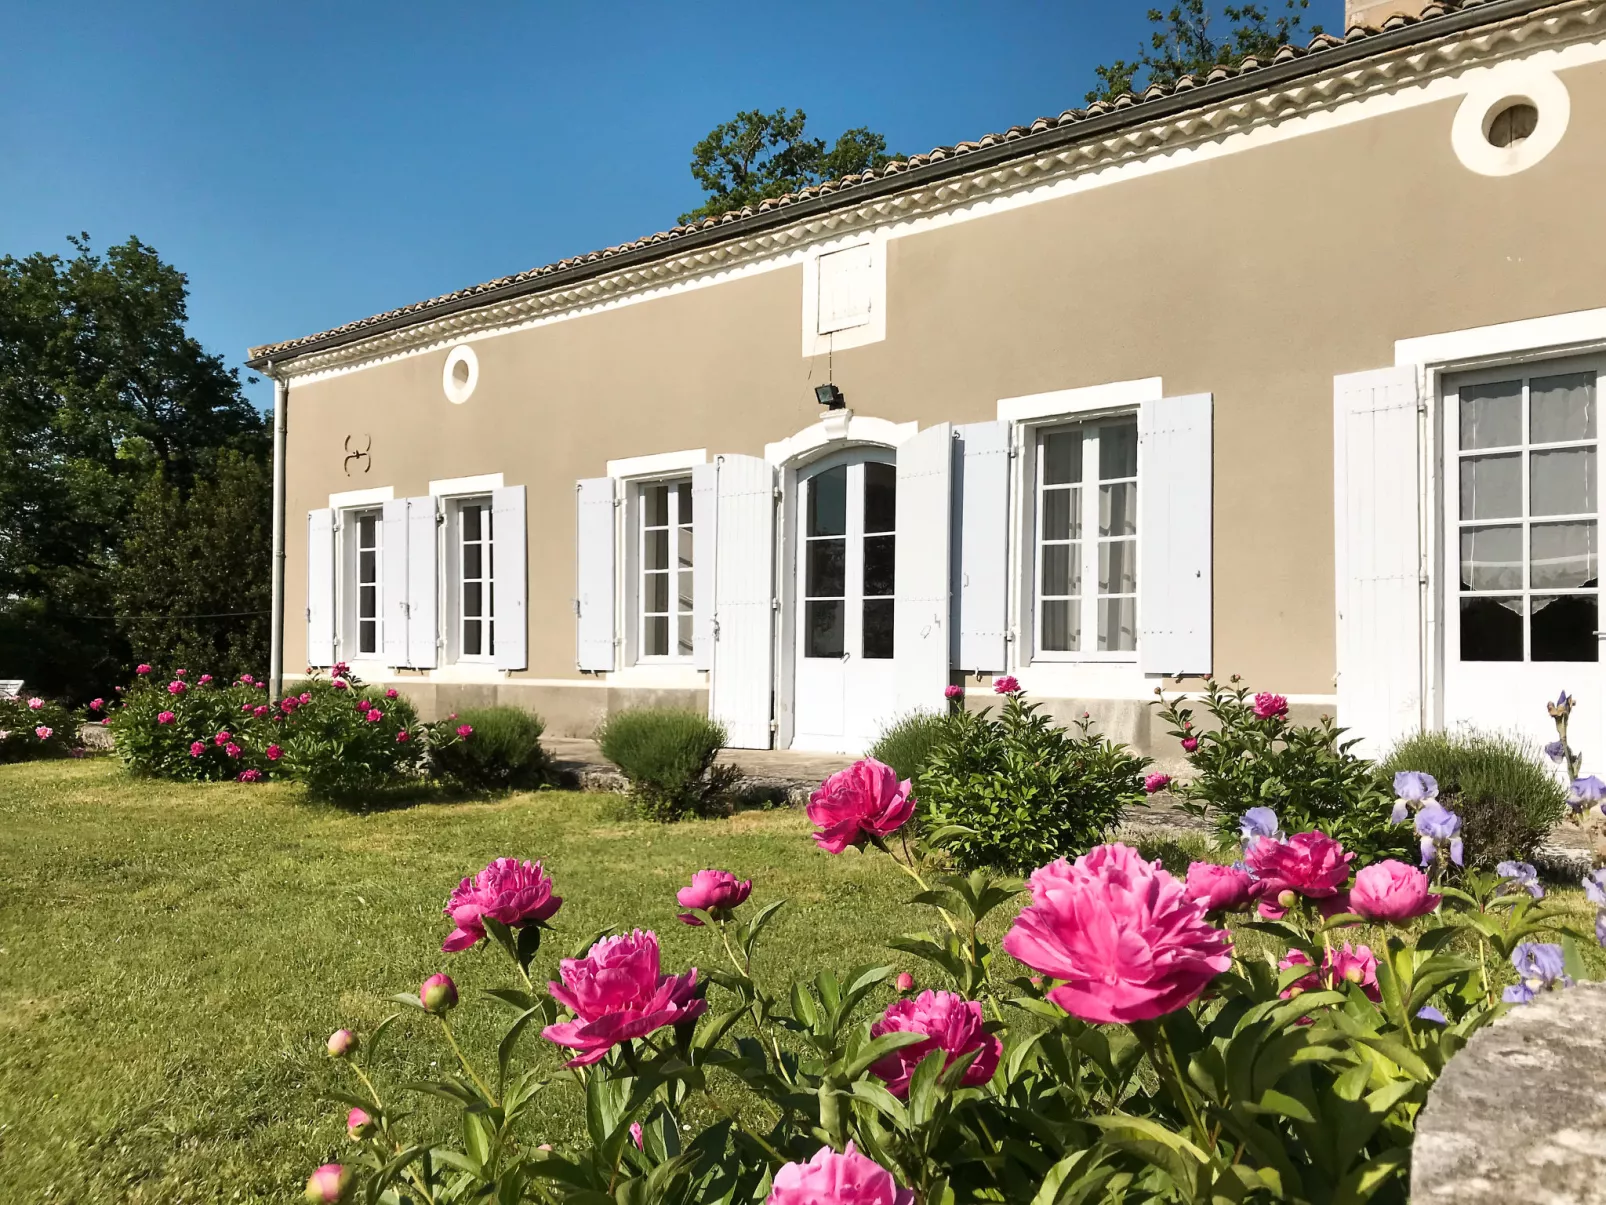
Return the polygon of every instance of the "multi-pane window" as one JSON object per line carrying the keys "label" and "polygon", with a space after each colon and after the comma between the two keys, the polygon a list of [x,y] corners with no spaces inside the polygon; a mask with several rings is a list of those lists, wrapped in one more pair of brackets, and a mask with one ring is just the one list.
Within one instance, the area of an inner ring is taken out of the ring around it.
{"label": "multi-pane window", "polygon": [[649,483],[641,487],[640,603],[642,656],[688,658],[693,653],[693,518],[691,482],[685,481]]}
{"label": "multi-pane window", "polygon": [[895,568],[896,468],[889,464],[868,461],[864,466],[864,525],[862,585],[862,656],[868,659],[889,659],[893,657],[894,639],[893,635]]}
{"label": "multi-pane window", "polygon": [[1598,602],[1597,380],[1595,371],[1529,376],[1460,386],[1457,399],[1460,660],[1465,661],[1597,661]]}
{"label": "multi-pane window", "polygon": [[1043,430],[1038,434],[1035,481],[1037,526],[1034,554],[1036,653],[1050,656],[1125,653],[1136,649],[1137,431],[1135,418],[1125,418]]}
{"label": "multi-pane window", "polygon": [[840,658],[846,655],[873,660],[892,659],[894,652],[896,537],[896,467],[878,461],[833,466],[808,477],[805,488],[804,572],[803,591],[804,656],[811,658]]}
{"label": "multi-pane window", "polygon": [[381,600],[381,547],[383,527],[379,511],[345,511],[341,525],[344,568],[341,589],[343,596],[340,629],[343,655],[374,655],[380,651],[382,636]]}
{"label": "multi-pane window", "polygon": [[470,499],[459,504],[457,529],[459,541],[458,556],[459,577],[458,604],[460,656],[472,658],[490,658],[495,652],[494,547],[492,509],[488,499]]}

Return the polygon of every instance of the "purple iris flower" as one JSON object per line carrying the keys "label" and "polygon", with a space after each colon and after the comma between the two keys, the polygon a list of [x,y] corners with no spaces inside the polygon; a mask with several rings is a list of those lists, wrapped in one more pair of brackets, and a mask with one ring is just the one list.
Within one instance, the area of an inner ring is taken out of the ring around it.
{"label": "purple iris flower", "polygon": [[1402,824],[1407,822],[1409,818],[1408,805],[1404,799],[1397,799],[1392,809],[1390,819],[1391,824]]}
{"label": "purple iris flower", "polygon": [[1461,821],[1458,815],[1449,811],[1435,801],[1430,801],[1417,812],[1415,830],[1421,838],[1422,861],[1424,865],[1432,862],[1436,845],[1440,843],[1448,843],[1451,860],[1458,866],[1463,864],[1463,844],[1459,833]]}
{"label": "purple iris flower", "polygon": [[1256,806],[1245,811],[1240,818],[1240,831],[1246,851],[1252,847],[1255,841],[1261,838],[1281,839],[1282,835],[1278,818],[1274,810],[1264,806]]}
{"label": "purple iris flower", "polygon": [[1573,780],[1568,791],[1567,801],[1575,813],[1585,806],[1601,802],[1606,796],[1606,784],[1597,777],[1592,775]]}
{"label": "purple iris flower", "polygon": [[1566,761],[1567,748],[1564,742],[1558,739],[1544,746],[1544,753],[1552,762],[1559,765]]}
{"label": "purple iris flower", "polygon": [[1606,908],[1597,913],[1595,924],[1595,933],[1599,944],[1606,949]]}
{"label": "purple iris flower", "polygon": [[1572,979],[1565,972],[1564,955],[1561,946],[1553,943],[1524,942],[1517,946],[1511,957],[1512,964],[1519,976],[1519,983],[1506,988],[1502,998],[1509,1003],[1528,1003],[1539,993],[1559,981],[1565,986],[1572,986]]}
{"label": "purple iris flower", "polygon": [[1582,879],[1582,885],[1590,902],[1599,906],[1606,907],[1606,869],[1596,869]]}
{"label": "purple iris flower", "polygon": [[1439,1010],[1429,1004],[1421,1008],[1416,1015],[1420,1019],[1441,1025],[1448,1025],[1448,1018]]}
{"label": "purple iris flower", "polygon": [[1438,793],[1438,784],[1432,775],[1415,771],[1400,771],[1395,774],[1393,784],[1395,795],[1401,800],[1411,803],[1422,803],[1436,797]]}
{"label": "purple iris flower", "polygon": [[1526,891],[1535,899],[1543,898],[1545,893],[1539,882],[1536,868],[1531,864],[1519,861],[1503,861],[1496,866],[1496,872],[1502,879],[1509,880],[1503,886]]}

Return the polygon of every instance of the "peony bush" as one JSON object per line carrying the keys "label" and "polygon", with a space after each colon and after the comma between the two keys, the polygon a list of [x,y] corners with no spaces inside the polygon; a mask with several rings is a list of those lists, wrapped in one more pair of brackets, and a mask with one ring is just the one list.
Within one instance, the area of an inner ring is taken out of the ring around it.
{"label": "peony bush", "polygon": [[[1411,1133],[1429,1087],[1473,1032],[1499,1014],[1578,978],[1580,934],[1522,865],[1488,873],[1456,869],[1451,835],[1412,836],[1410,861],[1383,857],[1355,871],[1356,853],[1320,829],[1285,835],[1278,814],[1261,804],[1239,817],[1237,865],[1194,864],[1180,879],[1118,842],[1037,866],[1024,884],[980,870],[935,875],[904,842],[915,804],[909,782],[868,760],[829,778],[810,799],[818,856],[887,856],[906,873],[931,931],[889,937],[889,945],[929,962],[937,981],[922,988],[890,966],[863,965],[779,983],[762,966],[759,940],[784,901],[761,902],[763,886],[723,868],[698,869],[671,902],[708,942],[695,967],[665,967],[656,934],[635,926],[584,939],[568,957],[548,958],[545,940],[562,924],[562,899],[542,862],[500,858],[458,883],[445,906],[444,957],[494,949],[507,958],[509,984],[465,1001],[446,968],[395,1000],[428,1016],[442,1042],[436,1079],[389,1085],[377,1052],[398,1014],[363,1036],[343,1028],[329,1039],[328,1052],[353,1072],[330,1111],[331,1141],[342,1153],[308,1178],[309,1200],[438,1204],[474,1200],[673,1205],[740,1200],[782,1205],[947,1205],[959,1202],[1404,1202]],[[584,1089],[585,1139],[559,1146],[542,1132],[530,1104],[550,1081],[571,1077]],[[465,1050],[451,1019],[463,1007],[505,1009],[509,1024],[495,1050]],[[435,1132],[411,1105],[421,1095],[450,1102],[457,1122]],[[1585,882],[1606,915],[1606,871]],[[538,1041],[561,1053],[563,1068],[533,1053]],[[1405,799],[1405,831],[1428,801]],[[991,936],[1008,912],[1000,957]]]}
{"label": "peony bush", "polygon": [[80,718],[61,703],[25,692],[15,697],[0,697],[0,763],[69,756],[82,748],[78,737]]}

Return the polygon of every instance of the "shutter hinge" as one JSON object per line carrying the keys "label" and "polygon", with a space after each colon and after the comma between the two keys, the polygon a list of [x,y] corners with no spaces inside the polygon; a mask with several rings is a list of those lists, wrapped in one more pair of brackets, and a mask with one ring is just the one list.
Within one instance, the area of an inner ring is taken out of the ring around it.
{"label": "shutter hinge", "polygon": [[777,719],[771,719],[769,722],[769,730],[772,734],[778,732],[779,725]]}
{"label": "shutter hinge", "polygon": [[719,621],[716,617],[710,620],[711,634],[712,638],[716,641],[720,638],[720,625]]}
{"label": "shutter hinge", "polygon": [[574,613],[576,618],[581,617],[581,602],[578,598],[573,600]]}
{"label": "shutter hinge", "polygon": [[306,609],[306,620],[310,623],[312,616],[312,609],[309,605]]}
{"label": "shutter hinge", "polygon": [[772,597],[771,602],[771,608],[772,612],[778,612],[780,608],[780,602],[778,598]]}
{"label": "shutter hinge", "polygon": [[780,500],[782,496],[782,490],[778,485],[772,488],[772,495],[775,500]]}

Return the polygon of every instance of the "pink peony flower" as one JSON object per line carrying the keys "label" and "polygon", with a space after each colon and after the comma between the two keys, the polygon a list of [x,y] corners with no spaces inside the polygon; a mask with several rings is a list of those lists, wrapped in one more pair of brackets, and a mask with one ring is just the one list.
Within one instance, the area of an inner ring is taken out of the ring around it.
{"label": "pink peony flower", "polygon": [[1288,703],[1286,697],[1268,692],[1260,692],[1255,695],[1253,701],[1253,710],[1255,715],[1261,719],[1278,718],[1286,717],[1288,710]]}
{"label": "pink peony flower", "polygon": [[30,710],[38,710],[42,709],[44,702],[43,698],[34,697],[27,699],[27,705]]}
{"label": "pink peony flower", "polygon": [[776,1171],[766,1205],[913,1205],[915,1197],[911,1190],[898,1188],[890,1172],[859,1152],[851,1139],[843,1153],[838,1154],[828,1146],[821,1147],[809,1161],[788,1163]]}
{"label": "pink peony flower", "polygon": [[158,713],[156,718],[159,725],[167,725],[176,721],[176,714],[171,711],[165,710]]}
{"label": "pink peony flower", "polygon": [[456,728],[456,734],[459,738],[466,739],[472,735],[473,729],[471,725],[467,724],[462,724]]}
{"label": "pink peony flower", "polygon": [[396,743],[406,743],[411,738],[406,730],[401,730],[396,733]]}
{"label": "pink peony flower", "polygon": [[915,980],[912,974],[908,972],[900,972],[895,981],[898,992],[907,992],[913,989],[915,985]]}
{"label": "pink peony flower", "polygon": [[1181,746],[1185,752],[1191,753],[1197,750],[1199,744],[1199,740],[1191,736],[1182,738]]}
{"label": "pink peony flower", "polygon": [[639,1150],[644,1150],[644,1134],[643,1129],[639,1122],[632,1122],[629,1128],[629,1132],[633,1143]]}
{"label": "pink peony flower", "polygon": [[255,689],[261,691],[265,691],[268,689],[268,685],[266,681],[258,681],[255,685]]}
{"label": "pink peony flower", "polygon": [[35,729],[35,736],[41,741],[47,740],[54,734],[54,730],[48,726],[40,726]]}
{"label": "pink peony flower", "polygon": [[327,1041],[326,1047],[328,1054],[331,1058],[344,1058],[355,1052],[359,1044],[357,1035],[346,1027],[334,1032]]}
{"label": "pink peony flower", "polygon": [[1349,877],[1349,865],[1356,855],[1344,851],[1340,844],[1319,831],[1295,834],[1283,841],[1261,836],[1245,850],[1245,861],[1249,870],[1259,878],[1260,915],[1269,919],[1280,919],[1293,904],[1296,896],[1318,899],[1337,895]]}
{"label": "pink peony flower", "polygon": [[359,1141],[372,1132],[374,1127],[371,1115],[359,1107],[352,1107],[348,1113],[347,1120],[347,1129],[348,1137],[354,1141]]}
{"label": "pink peony flower", "polygon": [[371,700],[363,699],[356,704],[356,709],[365,712],[372,708],[372,704]]}
{"label": "pink peony flower", "polygon": [[188,687],[186,683],[181,680],[173,680],[168,685],[167,690],[172,695],[179,695],[187,691]]}
{"label": "pink peony flower", "polygon": [[949,684],[944,691],[944,697],[950,701],[962,698],[964,694],[964,688],[956,684]]}
{"label": "pink peony flower", "polygon": [[309,704],[313,701],[310,692],[303,692],[297,699],[298,703],[304,705]]}
{"label": "pink peony flower", "polygon": [[185,678],[187,675],[187,669],[183,668],[178,668],[175,672],[176,677],[181,678]]}
{"label": "pink peony flower", "polygon": [[366,720],[370,723],[377,723],[381,721],[383,717],[383,713],[377,709],[369,709],[366,714]]}
{"label": "pink peony flower", "polygon": [[321,1166],[312,1173],[307,1182],[303,1195],[307,1201],[321,1203],[325,1205],[339,1205],[350,1198],[355,1182],[355,1171],[334,1162]]}
{"label": "pink peony flower", "polygon": [[900,782],[892,768],[870,757],[830,776],[813,792],[806,810],[809,819],[820,831],[812,835],[819,846],[830,854],[840,854],[850,845],[862,848],[867,841],[876,841],[900,828],[913,814],[915,803],[908,779]]}
{"label": "pink peony flower", "polygon": [[392,700],[398,698],[398,692],[395,688],[390,688],[385,691],[385,699]]}
{"label": "pink peony flower", "polygon": [[575,1019],[545,1027],[542,1035],[556,1044],[582,1052],[568,1062],[569,1067],[599,1062],[614,1045],[646,1035],[664,1027],[692,1021],[706,1011],[707,1003],[697,995],[698,972],[694,967],[681,977],[660,973],[660,951],[655,933],[636,930],[632,934],[600,939],[584,959],[563,959],[560,964],[561,983],[548,983],[551,996],[575,1014]]}
{"label": "pink peony flower", "polygon": [[1069,863],[1062,858],[1034,872],[1028,882],[1033,901],[1017,918],[1003,940],[1005,950],[1029,968],[1062,981],[1047,997],[1081,1020],[1096,1023],[1124,1023],[1155,1018],[1191,1003],[1231,962],[1229,934],[1207,923],[1201,906],[1189,899],[1183,884],[1124,844],[1106,844]]}
{"label": "pink peony flower", "polygon": [[558,911],[563,899],[552,894],[552,884],[539,861],[520,861],[510,858],[499,858],[491,862],[475,876],[463,879],[454,890],[444,911],[456,926],[442,945],[443,952],[457,952],[471,947],[486,937],[482,917],[487,916],[511,928],[520,928],[547,920]]}
{"label": "pink peony flower", "polygon": [[1170,775],[1162,773],[1151,773],[1144,779],[1144,789],[1147,794],[1154,794],[1167,788],[1171,781]]}
{"label": "pink peony flower", "polygon": [[[280,701],[280,709],[286,714],[292,714],[300,705],[298,699],[287,697]],[[250,709],[250,705],[246,704],[246,709]]]}
{"label": "pink peony flower", "polygon": [[1250,874],[1240,868],[1205,862],[1194,862],[1190,866],[1185,879],[1185,892],[1188,898],[1198,903],[1208,912],[1236,911],[1247,908],[1254,898],[1255,880]]}
{"label": "pink peony flower", "polygon": [[343,661],[338,661],[332,668],[331,672],[333,677],[338,678],[350,678],[350,668],[349,664]]}
{"label": "pink peony flower", "polygon": [[249,701],[241,704],[241,713],[253,713],[253,706]]}
{"label": "pink peony flower", "polygon": [[[747,899],[751,890],[751,880],[737,880],[734,874],[725,870],[707,869],[693,874],[690,886],[680,889],[676,898],[682,907],[702,909],[711,913],[717,920],[728,920],[733,910]],[[700,927],[703,923],[697,916],[687,913],[679,916],[684,923]]]}
{"label": "pink peony flower", "polygon": [[981,1004],[952,993],[926,990],[916,998],[895,1000],[871,1027],[872,1038],[893,1032],[914,1032],[928,1034],[930,1040],[901,1048],[873,1064],[870,1072],[885,1081],[889,1090],[900,1099],[907,1096],[910,1077],[923,1059],[939,1049],[946,1051],[945,1069],[962,1053],[980,1051],[963,1076],[963,1084],[973,1087],[991,1080],[1003,1049],[999,1039],[985,1030]]}
{"label": "pink peony flower", "polygon": [[208,684],[213,681],[212,675],[204,673],[197,680],[202,684]]}
{"label": "pink peony flower", "polygon": [[257,718],[261,718],[269,714],[270,709],[265,705],[258,705],[254,707],[246,703],[245,708],[251,712]]}
{"label": "pink peony flower", "polygon": [[1345,982],[1353,982],[1361,985],[1365,995],[1374,1002],[1379,1002],[1381,997],[1376,978],[1376,958],[1367,946],[1352,947],[1349,943],[1328,951],[1318,973],[1306,952],[1292,947],[1279,963],[1279,971],[1299,966],[1313,967],[1311,971],[1297,979],[1279,993],[1282,998],[1289,999],[1307,990],[1318,990],[1324,987],[1338,988]]}
{"label": "pink peony flower", "polygon": [[98,697],[90,701],[89,706],[89,710],[94,711],[98,711],[103,710],[105,706],[105,699]]}
{"label": "pink peony flower", "polygon": [[443,973],[437,973],[427,978],[420,987],[419,1000],[425,1011],[434,1015],[442,1015],[458,1004],[458,991],[453,980]]}
{"label": "pink peony flower", "polygon": [[260,770],[253,768],[249,768],[241,771],[237,777],[237,781],[248,783],[254,783],[261,780],[262,774]]}
{"label": "pink peony flower", "polygon": [[1295,980],[1279,993],[1281,998],[1288,999],[1306,990],[1317,990],[1322,986],[1320,974],[1316,971],[1310,958],[1304,951],[1297,948],[1290,948],[1278,964],[1279,970],[1287,970],[1297,966],[1311,967],[1312,971]]}
{"label": "pink peony flower", "polygon": [[277,744],[270,744],[265,751],[265,755],[269,761],[278,761],[282,756],[283,752],[281,747]]}
{"label": "pink peony flower", "polygon": [[1021,692],[1021,688],[1017,679],[1011,675],[1004,675],[995,679],[993,683],[993,689],[996,694],[1005,695],[1013,695]]}
{"label": "pink peony flower", "polygon": [[225,729],[218,732],[214,735],[213,741],[215,745],[222,746],[228,743],[232,738],[232,733]]}
{"label": "pink peony flower", "polygon": [[242,674],[239,680],[242,684],[251,685],[254,681],[253,675],[248,674]]}
{"label": "pink peony flower", "polygon": [[1348,898],[1350,909],[1369,920],[1400,923],[1431,912],[1438,907],[1442,896],[1430,893],[1428,876],[1420,870],[1394,859],[1386,859],[1358,870]]}
{"label": "pink peony flower", "polygon": [[332,682],[332,686],[337,690],[345,690],[349,688],[349,684],[342,678],[337,677]]}
{"label": "pink peony flower", "polygon": [[152,668],[149,664],[141,663],[136,668],[136,674],[143,676],[148,675],[152,672]]}
{"label": "pink peony flower", "polygon": [[227,756],[232,759],[236,759],[241,756],[242,748],[232,741],[224,746],[224,751]]}
{"label": "pink peony flower", "polygon": [[190,756],[193,758],[198,758],[202,756],[206,749],[204,742],[198,740],[193,742],[190,747]]}

